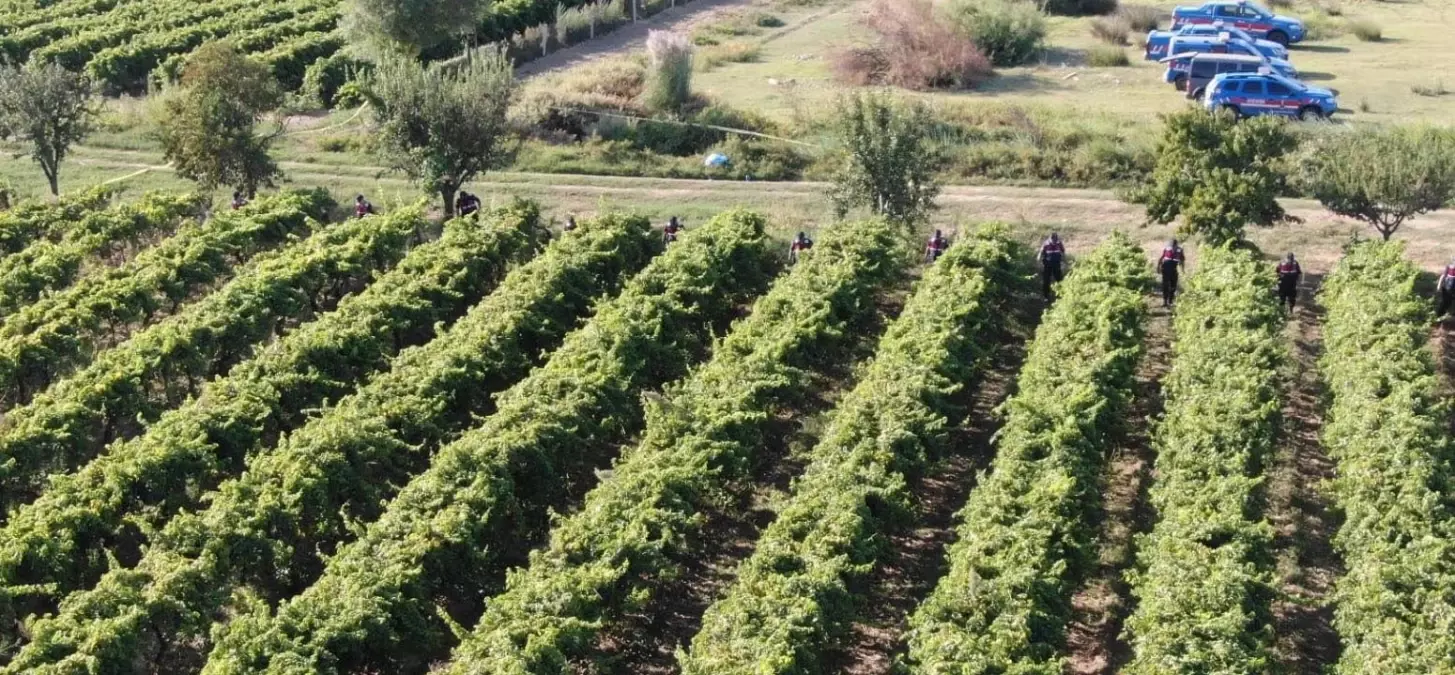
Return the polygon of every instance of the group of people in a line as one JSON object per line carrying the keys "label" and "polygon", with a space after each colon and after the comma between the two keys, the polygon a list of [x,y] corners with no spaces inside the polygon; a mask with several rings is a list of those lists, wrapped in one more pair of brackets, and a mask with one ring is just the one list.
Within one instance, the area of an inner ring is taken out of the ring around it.
{"label": "group of people in a line", "polygon": [[[1161,279],[1161,288],[1164,308],[1173,306],[1179,287],[1179,275],[1185,264],[1185,255],[1177,239],[1171,239],[1161,252],[1158,262],[1158,269]],[[1293,252],[1288,252],[1275,268],[1277,279],[1277,296],[1281,307],[1285,305],[1290,313],[1296,308],[1298,287],[1302,274],[1301,267]]]}

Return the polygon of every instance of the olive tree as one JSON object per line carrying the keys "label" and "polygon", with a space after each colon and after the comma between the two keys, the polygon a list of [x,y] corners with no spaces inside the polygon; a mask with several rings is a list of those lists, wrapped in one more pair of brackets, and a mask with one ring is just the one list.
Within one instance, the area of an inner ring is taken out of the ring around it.
{"label": "olive tree", "polygon": [[17,139],[30,146],[32,158],[39,164],[48,182],[51,194],[59,195],[59,167],[73,145],[83,140],[93,129],[97,111],[92,84],[84,75],[73,73],[53,63],[33,63],[23,66],[0,66],[0,136]]}
{"label": "olive tree", "polygon": [[442,197],[445,216],[454,216],[454,198],[460,187],[484,172],[508,164],[516,147],[506,115],[517,88],[510,62],[501,50],[485,50],[455,64],[422,65],[413,59],[397,57],[383,60],[373,74],[367,88],[377,128],[377,150],[380,160],[390,168],[404,173],[426,190]]}
{"label": "olive tree", "polygon": [[921,221],[935,208],[934,201],[940,189],[936,174],[941,159],[928,138],[933,125],[929,110],[921,103],[903,104],[881,95],[871,93],[853,96],[840,102],[835,121],[835,130],[841,147],[838,158],[840,165],[834,175],[830,196],[840,218],[854,207],[864,207],[895,222],[911,224]]}
{"label": "olive tree", "polygon": [[1268,117],[1240,121],[1226,112],[1211,113],[1196,107],[1164,117],[1164,130],[1156,148],[1156,162],[1148,184],[1131,192],[1130,201],[1146,205],[1148,221],[1165,224],[1181,218],[1183,236],[1199,236],[1215,246],[1242,239],[1247,224],[1269,226],[1289,219],[1276,199],[1286,190],[1287,178],[1282,166],[1283,158],[1298,146],[1282,120]]}
{"label": "olive tree", "polygon": [[1299,179],[1305,190],[1333,213],[1369,224],[1387,241],[1408,218],[1442,208],[1455,198],[1455,135],[1448,131],[1423,126],[1363,130],[1333,135],[1316,144],[1303,163]]}
{"label": "olive tree", "polygon": [[157,136],[162,145],[165,159],[173,165],[180,176],[197,182],[202,189],[209,190],[225,185],[242,191],[252,197],[261,186],[271,186],[281,172],[268,153],[272,141],[281,133],[281,126],[267,134],[258,134],[257,127],[265,115],[282,105],[283,93],[267,66],[246,56],[225,41],[205,44],[187,59],[180,81],[181,88],[165,95]]}

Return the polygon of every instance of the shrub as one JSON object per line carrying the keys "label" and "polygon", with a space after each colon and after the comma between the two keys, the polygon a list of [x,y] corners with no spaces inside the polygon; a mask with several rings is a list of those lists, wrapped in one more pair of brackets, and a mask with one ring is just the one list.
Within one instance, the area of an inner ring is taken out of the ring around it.
{"label": "shrub", "polygon": [[1110,14],[1118,9],[1118,0],[1041,0],[1042,9],[1049,14],[1076,16]]}
{"label": "shrub", "polygon": [[1143,34],[1152,30],[1156,30],[1166,15],[1164,11],[1156,7],[1145,5],[1121,5],[1116,14],[1121,20],[1125,21],[1131,31]]}
{"label": "shrub", "polygon": [[1130,26],[1124,18],[1118,17],[1111,18],[1100,18],[1093,20],[1090,24],[1090,31],[1094,37],[1111,45],[1122,46],[1129,44]]}
{"label": "shrub", "polygon": [[653,110],[664,112],[677,112],[687,101],[691,92],[693,46],[684,35],[667,31],[653,31],[649,32],[646,44],[649,61],[648,72],[643,93],[646,105]]}
{"label": "shrub", "polygon": [[886,84],[911,89],[946,88],[968,88],[991,74],[991,62],[975,44],[958,34],[954,27],[937,20],[930,0],[875,0],[866,18],[866,26],[877,36],[876,44],[866,48],[850,48],[834,55],[834,69],[841,79],[856,84]]}
{"label": "shrub", "polygon": [[1350,20],[1348,23],[1348,28],[1360,41],[1369,42],[1376,42],[1382,40],[1382,29],[1380,25],[1369,20]]}
{"label": "shrub", "polygon": [[759,27],[764,28],[776,28],[786,25],[782,19],[775,15],[767,13],[760,13],[754,16],[754,24]]}
{"label": "shrub", "polygon": [[994,66],[1007,67],[1022,64],[1034,57],[1041,47],[1046,31],[1044,16],[1032,3],[1021,0],[949,0],[940,6],[940,10],[963,38],[967,38],[986,55]]}
{"label": "shrub", "polygon": [[840,165],[834,176],[830,196],[838,216],[842,218],[852,208],[863,207],[898,224],[917,224],[928,218],[940,189],[936,175],[941,162],[941,156],[930,143],[929,134],[935,125],[928,108],[918,102],[903,104],[889,98],[873,94],[864,94],[840,101],[834,125],[840,148],[836,158]]}
{"label": "shrub", "polygon": [[1444,86],[1442,80],[1436,80],[1432,86],[1422,85],[1411,85],[1411,92],[1420,96],[1435,97],[1444,96],[1450,92]]}
{"label": "shrub", "polygon": [[1337,22],[1324,12],[1304,12],[1297,15],[1304,21],[1307,40],[1325,40],[1335,38],[1343,34],[1344,24]]}
{"label": "shrub", "polygon": [[1125,67],[1130,65],[1130,61],[1126,51],[1122,47],[1109,45],[1097,45],[1088,50],[1087,57],[1087,64],[1093,67]]}

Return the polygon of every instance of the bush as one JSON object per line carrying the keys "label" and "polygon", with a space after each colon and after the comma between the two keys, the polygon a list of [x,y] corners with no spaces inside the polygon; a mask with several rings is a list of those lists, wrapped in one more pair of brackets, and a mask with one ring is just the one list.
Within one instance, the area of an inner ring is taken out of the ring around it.
{"label": "bush", "polygon": [[1433,85],[1411,85],[1411,92],[1417,95],[1429,97],[1437,97],[1446,95],[1450,92],[1443,84],[1442,80],[1436,80]]}
{"label": "bush", "polygon": [[1117,12],[1116,16],[1126,22],[1130,30],[1140,33],[1145,33],[1157,29],[1166,15],[1164,11],[1156,7],[1145,5],[1121,5]]}
{"label": "bush", "polygon": [[1369,224],[1386,240],[1408,219],[1443,207],[1455,199],[1455,133],[1432,127],[1393,127],[1385,129],[1366,129],[1328,136],[1307,152],[1301,166],[1300,181],[1305,191],[1334,213]]}
{"label": "bush", "polygon": [[1369,42],[1376,42],[1382,40],[1382,29],[1380,25],[1374,22],[1367,20],[1352,20],[1348,22],[1348,28],[1360,41]]}
{"label": "bush", "polygon": [[1341,22],[1337,22],[1325,12],[1302,12],[1297,15],[1304,21],[1307,40],[1324,40],[1336,38],[1343,34],[1344,26]]}
{"label": "bush", "polygon": [[647,107],[662,112],[676,112],[687,102],[691,92],[693,46],[686,37],[678,33],[654,30],[649,32],[646,44],[649,59],[648,74],[643,94]]}
{"label": "bush", "polygon": [[1111,45],[1122,46],[1129,44],[1130,27],[1127,21],[1119,16],[1111,18],[1100,18],[1093,20],[1090,24],[1090,31],[1094,37]]}
{"label": "bush", "polygon": [[694,68],[700,72],[709,71],[719,66],[729,63],[742,63],[756,61],[760,54],[760,46],[755,43],[740,41],[732,41],[726,43],[708,46],[700,50],[694,62]]}
{"label": "bush", "polygon": [[876,43],[868,47],[853,47],[841,50],[832,56],[832,67],[838,78],[851,84],[884,84],[919,90],[933,88],[969,88],[991,74],[991,61],[974,44],[957,33],[954,28],[938,20],[929,0],[875,0],[866,18],[866,25],[877,37]]}
{"label": "bush", "polygon": [[1020,65],[1034,57],[1040,49],[1046,33],[1044,16],[1032,3],[1021,0],[949,0],[940,5],[940,10],[959,33],[988,57],[993,65],[1003,67]]}
{"label": "bush", "polygon": [[1095,15],[1101,15],[1110,14],[1118,9],[1118,0],[1042,0],[1042,7],[1046,13],[1051,14],[1074,16]]}
{"label": "bush", "polygon": [[1097,45],[1088,50],[1087,57],[1087,64],[1093,67],[1125,67],[1130,65],[1130,60],[1125,50],[1121,47],[1109,45]]}

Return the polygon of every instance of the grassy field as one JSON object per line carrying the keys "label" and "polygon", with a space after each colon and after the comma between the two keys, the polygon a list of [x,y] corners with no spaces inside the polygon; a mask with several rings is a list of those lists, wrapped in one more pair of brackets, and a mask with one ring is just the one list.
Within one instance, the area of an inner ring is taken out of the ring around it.
{"label": "grassy field", "polygon": [[[1358,0],[1340,3],[1335,17],[1311,3],[1297,5],[1293,11],[1326,36],[1293,47],[1290,59],[1308,81],[1338,90],[1345,121],[1406,122],[1417,119],[1444,124],[1455,123],[1455,95],[1428,96],[1413,91],[1417,88],[1455,87],[1455,75],[1448,75],[1449,64],[1455,57],[1455,41],[1450,40],[1449,27],[1455,19],[1455,4],[1439,0],[1376,1]],[[1155,113],[1175,111],[1187,103],[1161,79],[1163,65],[1141,60],[1141,50],[1135,44],[1126,48],[1132,62],[1129,67],[1092,68],[1086,65],[1086,51],[1102,43],[1090,34],[1091,19],[1056,17],[1049,21],[1048,49],[1038,64],[999,70],[999,74],[973,91],[917,95],[921,98],[946,107],[1007,106],[1051,109],[1083,123],[1142,126],[1155,123]],[[786,26],[765,38],[755,62],[728,64],[698,76],[694,85],[710,96],[787,121],[832,103],[846,88],[831,80],[827,57],[833,48],[868,38],[859,20],[863,7],[858,2],[837,2],[818,9],[805,9],[790,15]],[[1383,40],[1363,43],[1346,29],[1350,20],[1369,20],[1383,28]],[[1170,10],[1171,2],[1157,5]]]}

